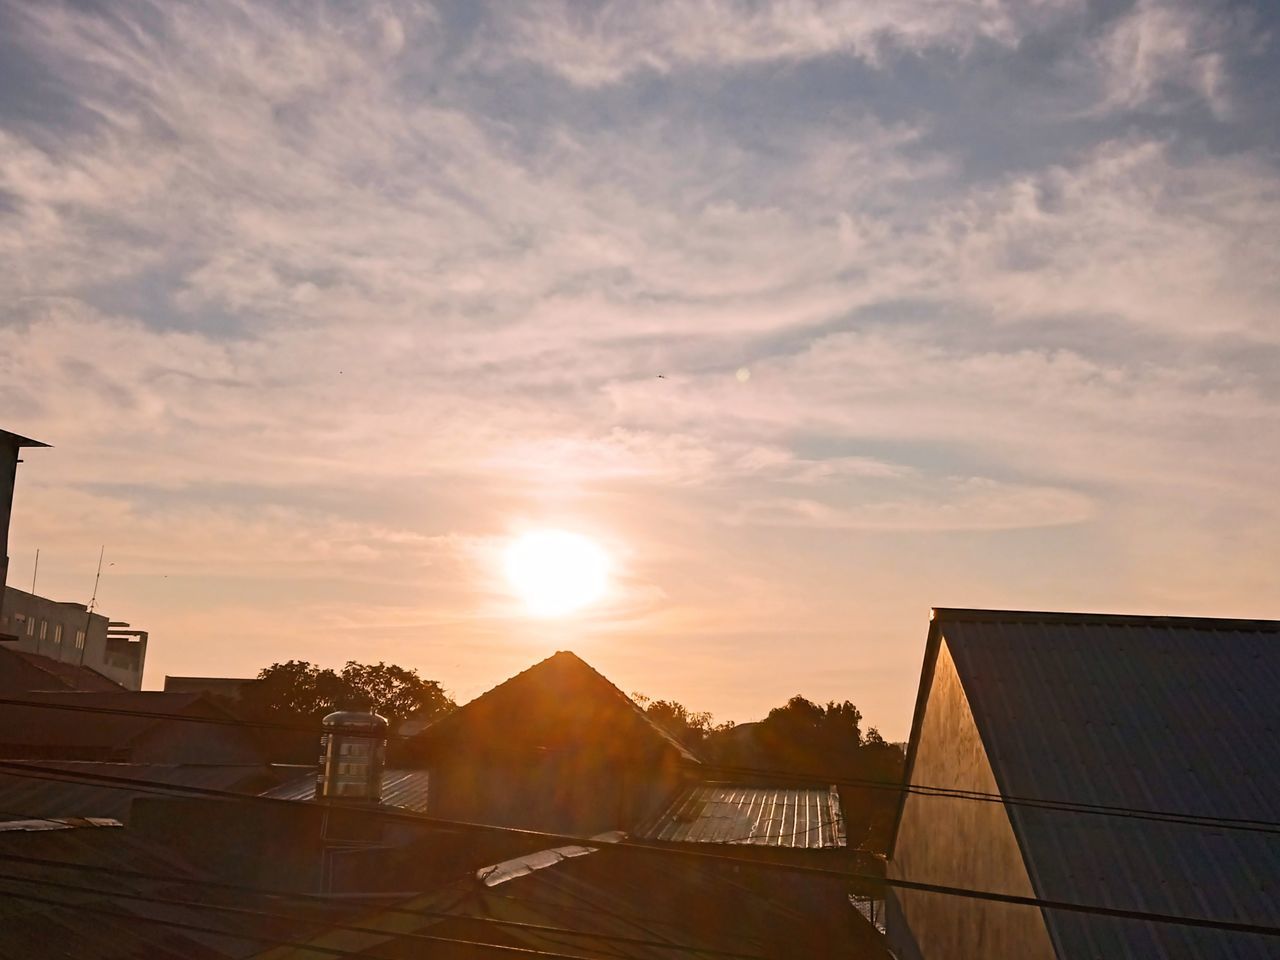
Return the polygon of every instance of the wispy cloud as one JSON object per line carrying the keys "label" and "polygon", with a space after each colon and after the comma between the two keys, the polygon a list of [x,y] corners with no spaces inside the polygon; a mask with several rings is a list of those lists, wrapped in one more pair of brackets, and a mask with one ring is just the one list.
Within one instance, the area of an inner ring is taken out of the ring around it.
{"label": "wispy cloud", "polygon": [[[867,643],[913,625],[878,605],[896,599],[916,617],[942,585],[976,594],[961,601],[1141,605],[1203,574],[1192,595],[1246,614],[1258,569],[1273,571],[1258,532],[1280,532],[1271,486],[1279,463],[1280,173],[1239,77],[1265,61],[1266,25],[1214,7],[1141,2],[1105,15],[1079,3],[683,4],[544,5],[536,19],[499,4],[470,13],[403,2],[364,7],[126,3],[107,10],[60,4],[1,7],[21,83],[0,94],[0,406],[10,426],[57,444],[26,467],[14,549],[80,556],[107,539],[118,556],[119,599],[174,633],[173,664],[214,633],[199,617],[233,594],[246,634],[227,670],[247,670],[280,635],[270,590],[235,592],[252,580],[314,613],[278,655],[340,655],[354,622],[382,625],[377,656],[428,654],[477,686],[550,644],[599,643],[598,656],[640,670],[618,644],[659,635],[806,637],[826,651],[846,618],[868,618]],[[533,522],[586,527],[618,553],[621,591],[606,623],[532,627],[514,617],[491,573],[503,536]],[[1005,545],[945,570],[881,561],[923,536],[940,566],[955,543]],[[1041,581],[1000,559],[1034,533],[1061,595],[1036,600]],[[1056,137],[1061,149],[993,155],[978,141],[998,120],[1014,144]],[[857,606],[836,579],[875,560],[876,593]],[[1020,89],[1017,74],[1043,48],[1055,90]],[[767,705],[725,693],[712,707],[741,716]],[[677,647],[653,639],[653,691]],[[1021,108],[989,117],[988,92]]]}

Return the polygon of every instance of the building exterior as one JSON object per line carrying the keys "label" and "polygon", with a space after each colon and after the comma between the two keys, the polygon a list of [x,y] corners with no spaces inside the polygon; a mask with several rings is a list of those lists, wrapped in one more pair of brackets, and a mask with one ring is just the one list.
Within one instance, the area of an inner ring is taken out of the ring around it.
{"label": "building exterior", "polygon": [[[1262,621],[938,609],[932,618],[907,758],[907,783],[972,791],[1004,799],[1004,803],[904,792],[887,865],[888,880],[923,882],[1145,913],[1280,926],[1280,903],[1273,891],[1280,869],[1280,844],[1273,833],[1231,827],[1219,818],[1276,823],[1280,810],[1280,622]],[[960,960],[996,957],[1042,958],[1275,957],[1274,937],[1002,903],[899,888],[890,890],[887,917],[889,941],[900,960]],[[1097,808],[1173,813],[1202,819],[1194,822],[1118,815]],[[1027,799],[1072,803],[1071,810],[1027,804]]]}
{"label": "building exterior", "polygon": [[414,738],[409,752],[431,771],[431,812],[438,816],[510,826],[585,834],[631,827],[663,810],[700,762],[680,742],[656,725],[629,697],[573,653],[562,651],[508,680],[436,722]]}
{"label": "building exterior", "polygon": [[246,691],[260,682],[255,678],[172,676],[165,675],[163,690],[167,692],[186,693],[199,693],[237,703],[242,700]]}
{"label": "building exterior", "polygon": [[5,641],[7,649],[33,654],[64,664],[86,667],[131,690],[141,690],[148,638],[146,631],[129,630],[129,624],[111,621],[103,615],[89,611],[85,604],[47,599],[7,585],[4,591],[4,604],[0,614],[0,634],[6,634],[12,639]]}
{"label": "building exterior", "polygon": [[[8,539],[17,468],[22,448],[45,447],[49,445],[0,429],[0,618],[3,618],[5,598],[2,592],[7,580],[9,562],[8,549]],[[5,634],[4,624],[0,622],[0,640]]]}

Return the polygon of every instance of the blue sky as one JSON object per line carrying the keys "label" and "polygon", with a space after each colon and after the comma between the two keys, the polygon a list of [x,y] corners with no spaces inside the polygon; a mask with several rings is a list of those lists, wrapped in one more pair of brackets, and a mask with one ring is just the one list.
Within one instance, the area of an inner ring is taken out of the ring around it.
{"label": "blue sky", "polygon": [[[149,684],[169,673],[246,674],[277,658],[396,660],[469,697],[555,649],[573,648],[623,686],[745,721],[794,694],[854,700],[889,736],[905,736],[931,605],[1275,617],[1280,449],[1280,19],[1273,4],[1197,2],[734,2],[613,4],[0,3],[0,425],[55,444],[24,463],[10,554],[15,582],[41,548],[41,592],[83,600],[100,543],[108,547],[101,608],[153,630]],[[615,557],[614,589],[605,603],[568,620],[530,620],[502,584],[501,549],[519,531],[550,526],[595,536]]]}

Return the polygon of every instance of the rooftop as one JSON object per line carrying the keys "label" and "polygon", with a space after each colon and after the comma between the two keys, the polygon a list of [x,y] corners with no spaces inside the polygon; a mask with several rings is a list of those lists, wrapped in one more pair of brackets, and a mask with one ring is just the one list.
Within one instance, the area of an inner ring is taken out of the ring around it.
{"label": "rooftop", "polygon": [[637,832],[642,839],[681,842],[733,844],[812,849],[845,847],[846,841],[838,792],[834,786],[826,788],[792,788],[721,783],[704,783],[690,788],[680,795],[658,819]]}
{"label": "rooftop", "polygon": [[[942,643],[946,643],[1002,795],[1270,822],[1280,818],[1280,621],[939,609],[931,625],[907,768],[909,781],[932,674]],[[1280,844],[1265,833],[1012,805],[1007,808],[1038,896],[1171,914],[1227,917],[1236,920],[1280,926],[1280,907],[1265,878],[1280,877]],[[1051,929],[1070,955],[1271,957],[1274,946],[1264,938],[1049,912]]]}
{"label": "rooftop", "polygon": [[[429,792],[429,775],[427,770],[384,770],[382,777],[382,805],[397,807],[418,812],[426,812]],[[299,801],[310,801],[315,798],[316,772],[312,770],[265,791],[260,795],[276,799]]]}

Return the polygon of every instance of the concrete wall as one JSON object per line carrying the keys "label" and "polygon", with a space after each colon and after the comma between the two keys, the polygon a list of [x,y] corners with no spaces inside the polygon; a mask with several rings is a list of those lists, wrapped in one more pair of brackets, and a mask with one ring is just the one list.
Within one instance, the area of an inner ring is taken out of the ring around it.
{"label": "concrete wall", "polygon": [[[908,794],[894,851],[887,870],[887,877],[1027,896],[1034,894],[1010,820],[1003,804]],[[949,895],[895,889],[887,916],[889,940],[903,960],[987,960],[1016,957],[1020,960],[1051,960],[1055,956],[1041,911],[1035,907],[993,903]],[[945,638],[941,642],[927,701],[911,781],[917,784],[998,793],[996,782]]]}
{"label": "concrete wall", "polygon": [[[83,665],[132,690],[140,690],[145,660],[145,642],[108,639],[108,617],[88,613],[83,604],[54,601],[9,586],[5,588],[3,607],[0,611],[0,634],[17,635],[17,641],[8,641],[9,648],[39,654],[62,662]],[[82,660],[76,640],[80,630],[86,633]]]}

